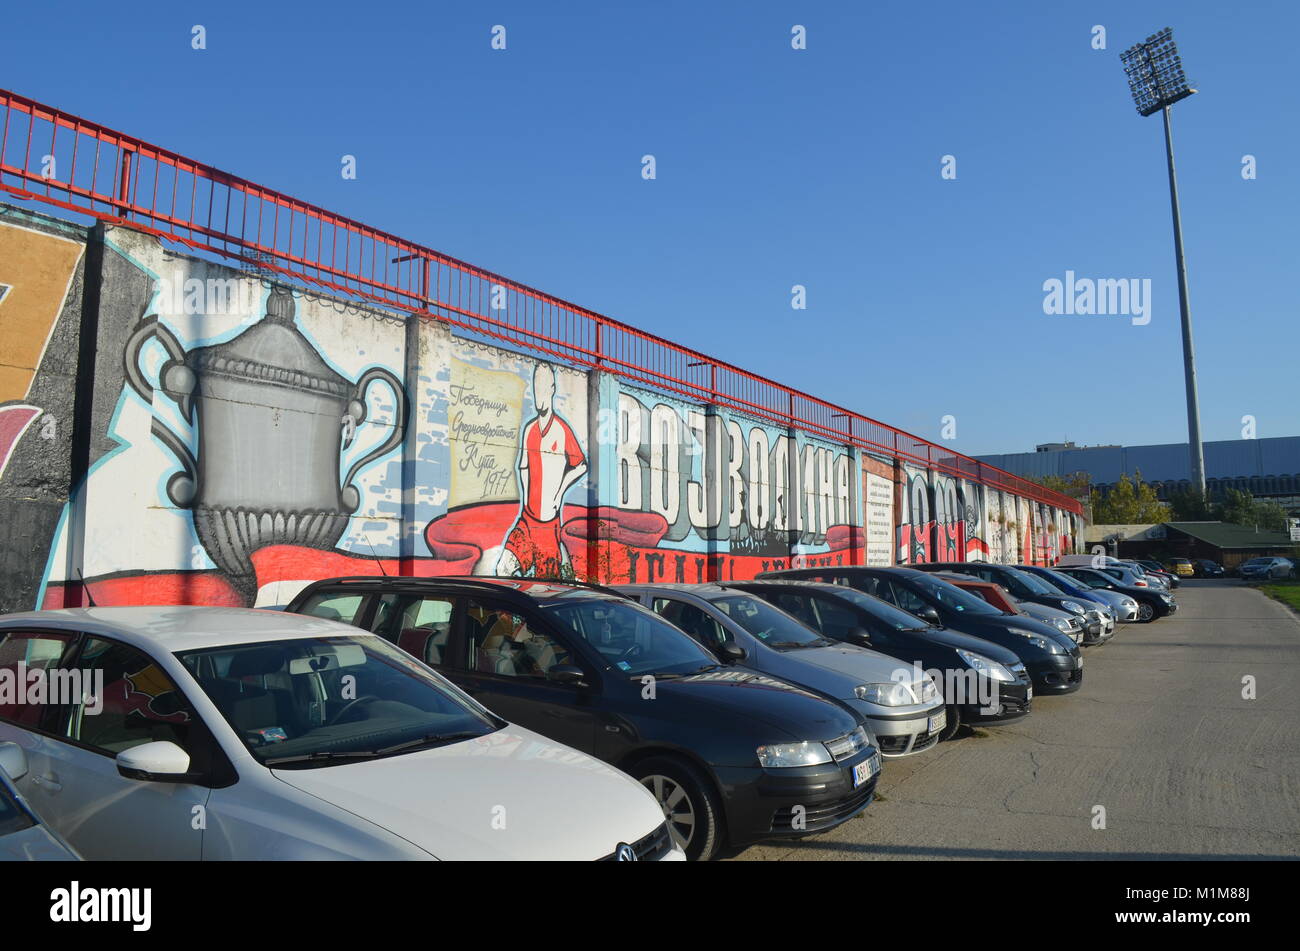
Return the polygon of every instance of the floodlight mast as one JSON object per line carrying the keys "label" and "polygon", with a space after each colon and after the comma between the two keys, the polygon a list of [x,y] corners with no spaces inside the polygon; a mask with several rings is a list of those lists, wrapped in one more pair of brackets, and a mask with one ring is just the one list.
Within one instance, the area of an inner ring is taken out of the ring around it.
{"label": "floodlight mast", "polygon": [[1139,115],[1146,117],[1160,111],[1163,117],[1175,247],[1181,322],[1188,424],[1191,483],[1204,499],[1206,492],[1204,457],[1200,427],[1198,391],[1180,211],[1173,150],[1170,111],[1171,105],[1197,92],[1187,81],[1170,27],[1166,28],[1120,54]]}

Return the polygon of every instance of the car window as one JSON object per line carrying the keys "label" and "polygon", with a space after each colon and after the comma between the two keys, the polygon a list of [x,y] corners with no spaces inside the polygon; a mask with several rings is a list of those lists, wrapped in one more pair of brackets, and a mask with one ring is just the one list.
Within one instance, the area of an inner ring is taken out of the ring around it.
{"label": "car window", "polygon": [[818,620],[817,629],[826,635],[839,640],[849,639],[863,627],[857,612],[851,606],[827,597],[814,597],[812,601]]}
{"label": "car window", "polygon": [[830,580],[835,584],[852,588],[887,601],[894,602],[894,598],[887,580],[873,576],[866,576],[834,575]]}
{"label": "car window", "polygon": [[455,599],[449,596],[387,593],[380,597],[370,626],[372,631],[432,667],[449,662],[448,650],[455,604]]}
{"label": "car window", "polygon": [[778,650],[786,650],[823,644],[823,640],[812,630],[776,607],[756,596],[736,595],[713,599],[711,604],[762,642]]}
{"label": "car window", "polygon": [[492,715],[456,690],[445,680],[381,638],[359,632],[355,635],[289,639],[184,652],[177,655],[255,758],[267,766],[304,767],[325,766],[488,734],[501,726]]}
{"label": "car window", "polygon": [[366,594],[354,594],[335,591],[320,591],[310,596],[298,609],[296,613],[337,621],[348,624],[357,624],[366,598]]}
{"label": "car window", "polygon": [[112,756],[147,742],[170,741],[187,750],[193,716],[188,705],[172,680],[152,658],[132,646],[96,637],[87,637],[74,663],[88,689],[81,702],[72,705],[66,728],[66,736]]}
{"label": "car window", "polygon": [[779,592],[770,599],[779,609],[791,615],[807,626],[815,630],[820,630],[819,619],[812,606],[811,597],[805,594],[790,592]]}
{"label": "car window", "polygon": [[564,628],[591,645],[611,667],[631,677],[653,674],[657,676],[686,675],[717,667],[717,659],[689,636],[653,612],[633,602],[620,599],[585,597],[577,599],[556,599],[543,605],[542,611]]}
{"label": "car window", "polygon": [[[77,635],[70,633],[12,631],[0,635],[0,677],[14,686],[21,681],[31,684],[34,670],[48,683],[48,673],[55,668],[63,654],[76,639]],[[36,729],[51,729],[57,716],[57,706],[48,702],[34,702],[30,691],[0,691],[0,719],[21,726]]]}
{"label": "car window", "polygon": [[466,619],[466,657],[469,668],[478,672],[511,677],[524,677],[544,679],[551,668],[563,664],[574,664],[574,659],[564,645],[528,623],[527,619],[506,608],[472,599],[467,602]]}
{"label": "car window", "polygon": [[713,647],[728,643],[734,640],[729,632],[715,619],[706,612],[698,607],[676,599],[662,598],[654,598],[652,608],[655,612],[706,646]]}

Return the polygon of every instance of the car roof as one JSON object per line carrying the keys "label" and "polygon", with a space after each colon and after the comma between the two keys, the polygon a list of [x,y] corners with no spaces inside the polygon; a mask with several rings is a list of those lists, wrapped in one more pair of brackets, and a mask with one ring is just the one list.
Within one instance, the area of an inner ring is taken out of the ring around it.
{"label": "car roof", "polygon": [[777,569],[773,571],[760,573],[765,576],[754,579],[760,581],[783,580],[770,575],[781,575],[800,572],[813,573],[823,573],[832,572],[850,575],[855,573],[866,574],[913,575],[924,575],[928,573],[908,566],[897,565],[893,566],[834,565],[819,567],[815,566],[798,568]]}
{"label": "car roof", "polygon": [[625,595],[614,588],[578,581],[539,580],[492,576],[415,576],[370,575],[341,577],[320,580],[305,588],[295,601],[306,593],[325,588],[347,588],[388,590],[394,588],[409,590],[425,587],[444,587],[449,586],[512,594],[539,600],[563,598],[574,600],[586,598],[611,599],[624,599]]}
{"label": "car roof", "polygon": [[167,605],[75,608],[36,611],[0,616],[0,630],[19,628],[53,628],[114,638],[141,647],[152,647],[174,652],[268,641],[346,635],[372,636],[354,627],[333,621],[292,614],[276,610],[224,607]]}

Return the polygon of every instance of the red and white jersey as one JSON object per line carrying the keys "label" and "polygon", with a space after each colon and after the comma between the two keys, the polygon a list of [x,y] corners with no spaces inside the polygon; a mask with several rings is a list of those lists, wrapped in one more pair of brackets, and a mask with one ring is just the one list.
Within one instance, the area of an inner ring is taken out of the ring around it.
{"label": "red and white jersey", "polygon": [[520,466],[528,471],[528,490],[523,509],[530,515],[544,522],[552,520],[557,516],[560,500],[557,496],[567,470],[585,463],[585,454],[571,427],[552,411],[544,425],[539,418],[534,418],[525,426],[523,434],[523,448]]}

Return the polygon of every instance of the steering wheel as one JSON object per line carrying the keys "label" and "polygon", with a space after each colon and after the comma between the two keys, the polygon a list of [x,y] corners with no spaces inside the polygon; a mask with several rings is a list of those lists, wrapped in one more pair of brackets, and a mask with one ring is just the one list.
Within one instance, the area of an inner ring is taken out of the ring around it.
{"label": "steering wheel", "polygon": [[323,726],[332,726],[339,722],[345,713],[349,712],[354,707],[362,703],[378,701],[379,697],[372,695],[364,695],[348,702],[332,717]]}
{"label": "steering wheel", "polygon": [[616,663],[622,661],[629,660],[643,652],[643,646],[639,643],[634,643],[620,653],[616,659]]}

